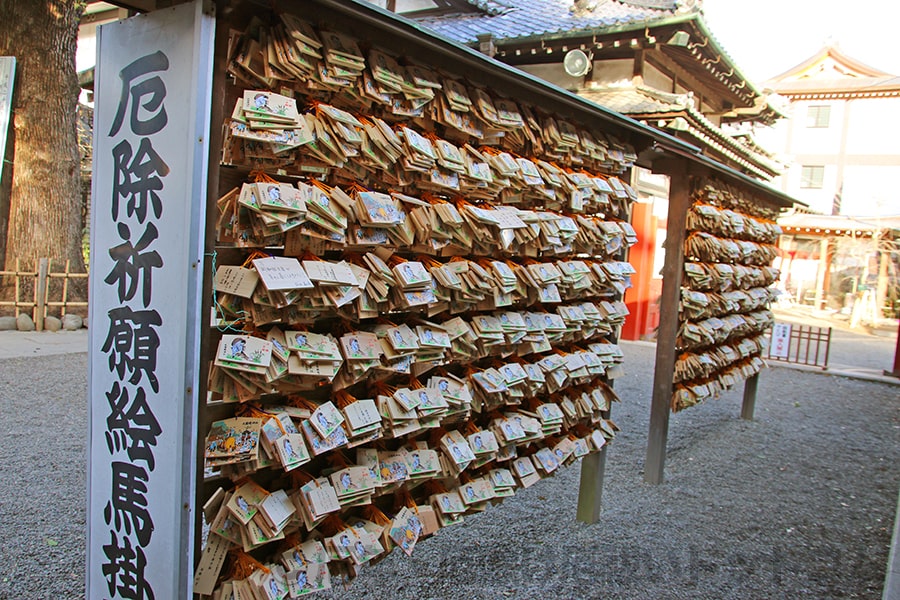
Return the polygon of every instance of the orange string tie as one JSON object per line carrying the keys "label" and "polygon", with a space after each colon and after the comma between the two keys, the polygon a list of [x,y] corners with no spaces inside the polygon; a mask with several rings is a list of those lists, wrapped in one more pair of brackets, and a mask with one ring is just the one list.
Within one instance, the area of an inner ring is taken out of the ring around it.
{"label": "orange string tie", "polygon": [[438,197],[432,192],[423,192],[419,195],[419,199],[430,203],[431,204],[443,203],[445,201]]}
{"label": "orange string tie", "polygon": [[232,556],[234,561],[231,574],[233,579],[247,579],[254,571],[261,570],[266,573],[270,573],[271,570],[238,547],[229,551]]}
{"label": "orange string tie", "polygon": [[451,201],[457,208],[460,212],[464,207],[471,206],[475,206],[473,204],[461,196],[456,196]]}
{"label": "orange string tie", "polygon": [[257,250],[255,250],[250,253],[242,264],[242,267],[246,268],[250,268],[252,265],[252,261],[257,259],[264,258],[269,258],[272,256],[264,252]]}
{"label": "orange string tie", "polygon": [[397,492],[395,496],[395,506],[404,507],[404,506],[413,509],[418,515],[417,505],[408,489],[403,488]]}
{"label": "orange string tie", "polygon": [[282,546],[283,551],[294,547],[299,545],[303,542],[303,538],[296,532],[286,534]]}
{"label": "orange string tie", "polygon": [[287,401],[289,405],[299,408],[308,410],[313,413],[319,406],[306,398],[298,395],[293,395],[288,397],[286,401]]}
{"label": "orange string tie", "polygon": [[317,256],[310,251],[306,251],[298,260],[305,261],[323,261],[323,259]]}
{"label": "orange string tie", "polygon": [[332,536],[336,535],[342,531],[350,528],[337,514],[332,514],[323,521],[319,527],[320,530],[327,535]]}
{"label": "orange string tie", "polygon": [[271,414],[261,410],[256,403],[251,402],[243,405],[235,412],[240,413],[238,416],[253,418],[267,419],[271,417]]}
{"label": "orange string tie", "polygon": [[330,196],[333,188],[330,186],[317,179],[311,179],[310,182],[312,185],[326,192]]}
{"label": "orange string tie", "polygon": [[447,493],[447,489],[445,485],[437,480],[428,480],[422,486],[428,495]]}
{"label": "orange string tie", "polygon": [[378,381],[373,384],[370,389],[377,395],[388,396],[392,396],[397,391],[396,387],[388,385],[383,381]]}
{"label": "orange string tie", "polygon": [[332,396],[333,401],[337,407],[342,409],[357,401],[357,398],[352,395],[348,392],[344,390],[340,390],[335,392]]}
{"label": "orange string tie", "polygon": [[403,258],[396,254],[394,254],[386,261],[389,266],[393,267],[403,263],[408,262],[407,259]]}
{"label": "orange string tie", "polygon": [[362,515],[368,520],[379,525],[384,526],[391,524],[391,519],[386,515],[376,506],[370,504],[363,508]]}
{"label": "orange string tie", "polygon": [[248,177],[255,183],[278,183],[277,181],[263,171],[261,170],[255,170],[250,173]]}
{"label": "orange string tie", "polygon": [[433,258],[426,255],[419,255],[415,257],[415,260],[422,263],[429,271],[432,269],[442,267],[443,263]]}

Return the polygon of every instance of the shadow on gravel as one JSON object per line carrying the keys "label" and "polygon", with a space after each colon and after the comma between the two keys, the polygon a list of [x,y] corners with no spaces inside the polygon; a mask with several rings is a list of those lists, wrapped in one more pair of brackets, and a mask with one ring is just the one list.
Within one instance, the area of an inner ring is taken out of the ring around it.
{"label": "shadow on gravel", "polygon": [[[579,473],[577,466],[517,493],[515,497],[421,543],[410,558],[397,552],[364,571],[351,586],[320,597],[343,599],[573,599],[588,598],[661,599],[880,598],[900,477],[900,412],[896,387],[786,369],[765,369],[760,380],[756,421],[740,421],[740,390],[672,416],[665,485],[649,486],[642,479],[654,351],[651,346],[624,344],[627,374],[615,384],[624,402],[613,407],[613,418],[623,430],[609,450],[602,520],[591,527],[575,521]],[[85,354],[0,361],[0,463],[4,464],[0,485],[0,598],[81,598],[83,594],[86,414]]]}

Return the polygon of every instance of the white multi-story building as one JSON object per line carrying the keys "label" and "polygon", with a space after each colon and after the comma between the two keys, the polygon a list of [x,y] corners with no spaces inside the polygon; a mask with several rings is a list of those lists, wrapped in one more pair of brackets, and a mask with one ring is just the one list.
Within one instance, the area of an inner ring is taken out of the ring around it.
{"label": "white multi-story building", "polygon": [[826,46],[811,58],[764,84],[786,99],[782,110],[789,117],[779,122],[769,132],[759,132],[768,148],[781,151],[783,161],[789,166],[776,183],[785,192],[809,205],[811,210],[827,214],[846,214],[860,216],[880,216],[900,214],[900,126],[900,77],[877,70],[848,57],[833,46]]}

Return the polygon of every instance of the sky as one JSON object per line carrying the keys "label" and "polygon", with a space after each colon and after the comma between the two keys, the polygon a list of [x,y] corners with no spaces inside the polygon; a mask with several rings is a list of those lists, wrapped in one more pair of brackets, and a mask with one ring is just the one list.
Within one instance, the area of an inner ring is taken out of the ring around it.
{"label": "sky", "polygon": [[[831,36],[845,53],[870,66],[900,76],[900,34],[900,0],[702,0],[707,23],[715,38],[744,74],[755,83],[760,83],[791,68],[815,54]],[[94,65],[95,47],[88,42],[78,47],[78,71]]]}
{"label": "sky", "polygon": [[813,56],[831,37],[843,53],[881,71],[900,76],[900,1],[892,0],[702,0],[705,20],[715,38],[745,76],[757,84],[782,73]]}

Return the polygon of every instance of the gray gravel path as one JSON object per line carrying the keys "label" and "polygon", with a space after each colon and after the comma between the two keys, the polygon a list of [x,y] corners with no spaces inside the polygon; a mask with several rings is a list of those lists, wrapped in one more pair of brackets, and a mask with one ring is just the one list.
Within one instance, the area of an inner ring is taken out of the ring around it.
{"label": "gray gravel path", "polygon": [[87,433],[86,398],[87,355],[82,353],[0,360],[0,482],[0,599],[17,599],[82,598],[84,594],[86,473],[85,460]]}
{"label": "gray gravel path", "polygon": [[[413,598],[417,599],[594,598],[674,599],[689,598],[880,598],[900,477],[900,387],[778,368],[768,369],[761,377],[755,422],[739,420],[740,390],[672,417],[665,485],[649,486],[642,481],[653,352],[651,345],[623,344],[628,374],[616,383],[624,402],[614,407],[613,417],[623,430],[609,451],[602,520],[592,527],[574,521],[579,469],[575,467],[519,493],[515,497],[418,545],[411,558],[396,553],[364,572],[347,590],[319,596],[352,599]],[[84,510],[85,354],[0,361],[0,458],[4,465],[0,486],[0,598],[82,598]]]}

